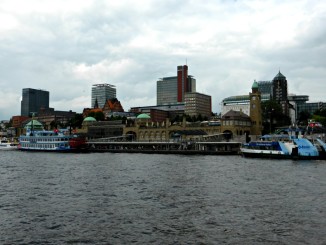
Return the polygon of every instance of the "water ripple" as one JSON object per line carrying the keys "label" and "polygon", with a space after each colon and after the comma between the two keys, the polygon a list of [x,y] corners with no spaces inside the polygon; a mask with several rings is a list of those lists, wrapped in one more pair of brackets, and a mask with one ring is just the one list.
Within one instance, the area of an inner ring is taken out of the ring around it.
{"label": "water ripple", "polygon": [[325,244],[326,209],[326,161],[277,161],[241,158],[236,156],[190,156],[98,153],[90,154],[63,154],[16,152],[3,152],[0,162],[0,244],[191,244]]}

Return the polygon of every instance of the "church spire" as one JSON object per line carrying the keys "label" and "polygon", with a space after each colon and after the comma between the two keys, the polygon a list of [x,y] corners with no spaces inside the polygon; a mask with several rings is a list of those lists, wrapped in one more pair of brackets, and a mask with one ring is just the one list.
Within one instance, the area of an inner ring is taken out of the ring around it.
{"label": "church spire", "polygon": [[94,104],[94,109],[96,109],[100,106],[98,106],[98,103],[97,96]]}

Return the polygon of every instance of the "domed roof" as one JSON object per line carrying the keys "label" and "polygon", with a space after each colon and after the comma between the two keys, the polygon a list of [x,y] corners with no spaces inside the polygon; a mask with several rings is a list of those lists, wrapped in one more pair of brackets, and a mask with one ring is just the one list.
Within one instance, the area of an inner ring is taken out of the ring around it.
{"label": "domed roof", "polygon": [[255,80],[252,86],[252,89],[258,89],[259,87],[258,86],[258,82],[255,81],[257,80]]}
{"label": "domed roof", "polygon": [[82,121],[84,122],[88,122],[95,121],[97,120],[93,117],[87,117]]}
{"label": "domed roof", "polygon": [[285,79],[286,78],[281,72],[280,74],[280,70],[279,73],[275,76],[273,80]]}
{"label": "domed roof", "polygon": [[150,119],[151,117],[147,114],[144,113],[139,115],[138,114],[137,119]]}

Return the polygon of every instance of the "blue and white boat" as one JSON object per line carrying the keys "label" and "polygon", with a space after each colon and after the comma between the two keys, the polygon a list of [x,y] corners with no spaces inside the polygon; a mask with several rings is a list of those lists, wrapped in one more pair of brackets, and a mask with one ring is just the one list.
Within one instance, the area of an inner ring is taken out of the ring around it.
{"label": "blue and white boat", "polygon": [[241,146],[240,150],[243,156],[248,157],[264,158],[295,159],[326,159],[326,145],[322,140],[318,139],[314,142],[306,138],[295,138],[291,136],[285,135],[273,135],[275,136],[263,137],[258,141],[252,141]]}

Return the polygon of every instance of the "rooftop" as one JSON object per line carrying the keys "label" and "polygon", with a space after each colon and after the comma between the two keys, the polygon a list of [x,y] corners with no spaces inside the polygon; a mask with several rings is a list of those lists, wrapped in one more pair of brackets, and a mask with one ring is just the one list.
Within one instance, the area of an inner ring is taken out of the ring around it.
{"label": "rooftop", "polygon": [[150,119],[151,118],[148,114],[142,113],[143,114],[139,114],[137,117],[137,119]]}
{"label": "rooftop", "polygon": [[273,80],[283,79],[287,78],[279,71],[277,75],[275,76]]}
{"label": "rooftop", "polygon": [[95,121],[97,120],[93,117],[86,117],[83,121],[86,122]]}

